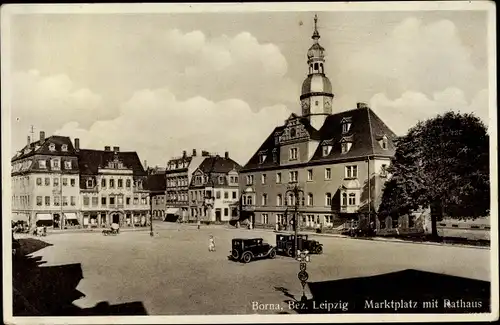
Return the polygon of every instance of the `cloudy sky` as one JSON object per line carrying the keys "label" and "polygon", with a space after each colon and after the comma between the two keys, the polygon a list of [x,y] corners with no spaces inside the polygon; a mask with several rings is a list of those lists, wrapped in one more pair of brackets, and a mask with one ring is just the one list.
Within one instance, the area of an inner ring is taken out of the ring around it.
{"label": "cloudy sky", "polygon": [[315,11],[284,11],[189,13],[65,14],[23,14],[10,16],[9,53],[8,75],[12,130],[12,153],[24,146],[31,124],[35,129],[36,140],[40,131],[80,138],[83,147],[102,148],[106,145],[119,146],[124,150],[134,150],[151,165],[163,165],[171,157],[193,149],[226,152],[243,165],[277,124],[282,124],[291,112],[299,112],[300,86],[307,72],[306,53],[310,45],[314,13],[319,15],[320,44],[326,49],[326,73],[332,83],[335,96],[334,112],[355,108],[356,102],[365,102],[399,135],[419,121],[451,109],[475,113],[488,125],[488,64],[487,11],[325,11],[318,7]]}

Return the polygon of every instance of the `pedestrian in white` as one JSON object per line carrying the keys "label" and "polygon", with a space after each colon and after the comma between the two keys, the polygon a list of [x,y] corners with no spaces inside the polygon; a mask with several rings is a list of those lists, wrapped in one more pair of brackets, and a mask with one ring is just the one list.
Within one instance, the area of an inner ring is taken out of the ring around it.
{"label": "pedestrian in white", "polygon": [[215,243],[214,239],[212,235],[210,235],[209,240],[209,250],[210,252],[215,251]]}

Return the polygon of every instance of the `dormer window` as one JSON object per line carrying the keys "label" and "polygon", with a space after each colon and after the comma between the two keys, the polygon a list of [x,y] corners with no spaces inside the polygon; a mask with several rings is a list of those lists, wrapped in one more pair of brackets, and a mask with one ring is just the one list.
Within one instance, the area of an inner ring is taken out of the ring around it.
{"label": "dormer window", "polygon": [[352,143],[350,142],[343,142],[341,145],[341,150],[342,154],[343,154],[347,153],[350,149],[352,145]]}
{"label": "dormer window", "polygon": [[349,132],[351,125],[351,123],[343,123],[342,126],[342,133],[345,134]]}
{"label": "dormer window", "polygon": [[94,184],[93,183],[93,179],[87,179],[87,188],[93,188]]}
{"label": "dormer window", "polygon": [[68,148],[67,144],[63,144],[61,148],[61,149],[63,152],[67,152],[68,150]]}
{"label": "dormer window", "polygon": [[265,154],[260,154],[259,157],[259,162],[260,164],[264,163],[267,157],[267,155]]}
{"label": "dormer window", "polygon": [[65,169],[70,169],[72,168],[72,164],[71,161],[65,161],[64,164]]}
{"label": "dormer window", "polygon": [[56,170],[60,170],[60,161],[58,159],[55,159],[51,160],[52,165],[52,169]]}
{"label": "dormer window", "polygon": [[46,161],[44,160],[39,160],[38,162],[39,168],[44,169],[46,169]]}
{"label": "dormer window", "polygon": [[277,150],[278,149],[274,148],[272,153],[273,155],[273,162],[276,163],[278,162],[278,155]]}
{"label": "dormer window", "polygon": [[224,184],[224,177],[223,176],[219,176],[219,184]]}
{"label": "dormer window", "polygon": [[332,146],[330,145],[324,145],[322,148],[322,156],[325,157],[323,156],[328,156],[330,153],[332,149]]}
{"label": "dormer window", "polygon": [[388,138],[384,135],[379,141],[379,145],[380,145],[382,149],[387,150],[388,148]]}
{"label": "dormer window", "polygon": [[51,143],[50,142],[49,149],[51,152],[55,151],[55,144]]}
{"label": "dormer window", "polygon": [[289,160],[297,160],[298,154],[298,148],[291,148],[289,152]]}
{"label": "dormer window", "polygon": [[295,136],[296,138],[296,130],[295,128],[291,128],[290,131],[290,137],[294,138]]}

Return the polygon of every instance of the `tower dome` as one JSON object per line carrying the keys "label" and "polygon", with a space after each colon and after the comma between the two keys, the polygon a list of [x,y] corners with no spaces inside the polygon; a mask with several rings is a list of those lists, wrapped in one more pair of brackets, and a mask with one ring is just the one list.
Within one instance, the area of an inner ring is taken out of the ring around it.
{"label": "tower dome", "polygon": [[332,100],[334,96],[332,90],[332,86],[330,81],[326,76],[324,71],[325,55],[325,50],[318,42],[320,35],[317,28],[317,15],[314,16],[314,29],[312,37],[313,43],[307,53],[308,74],[302,85],[300,98],[302,109],[302,116],[306,117],[310,122],[312,126],[319,130],[323,124],[327,116],[332,113]]}

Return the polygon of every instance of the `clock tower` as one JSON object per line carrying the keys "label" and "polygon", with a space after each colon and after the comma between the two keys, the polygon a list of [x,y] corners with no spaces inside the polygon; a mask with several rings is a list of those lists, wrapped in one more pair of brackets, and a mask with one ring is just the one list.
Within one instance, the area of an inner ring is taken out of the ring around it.
{"label": "clock tower", "polygon": [[319,130],[322,126],[327,116],[332,114],[332,100],[334,96],[332,92],[332,88],[330,80],[325,76],[324,67],[325,60],[324,55],[325,49],[320,45],[318,41],[320,37],[317,27],[317,14],[314,18],[313,44],[309,49],[307,53],[308,75],[302,85],[302,90],[300,98],[302,110],[302,116],[307,118],[315,129]]}

